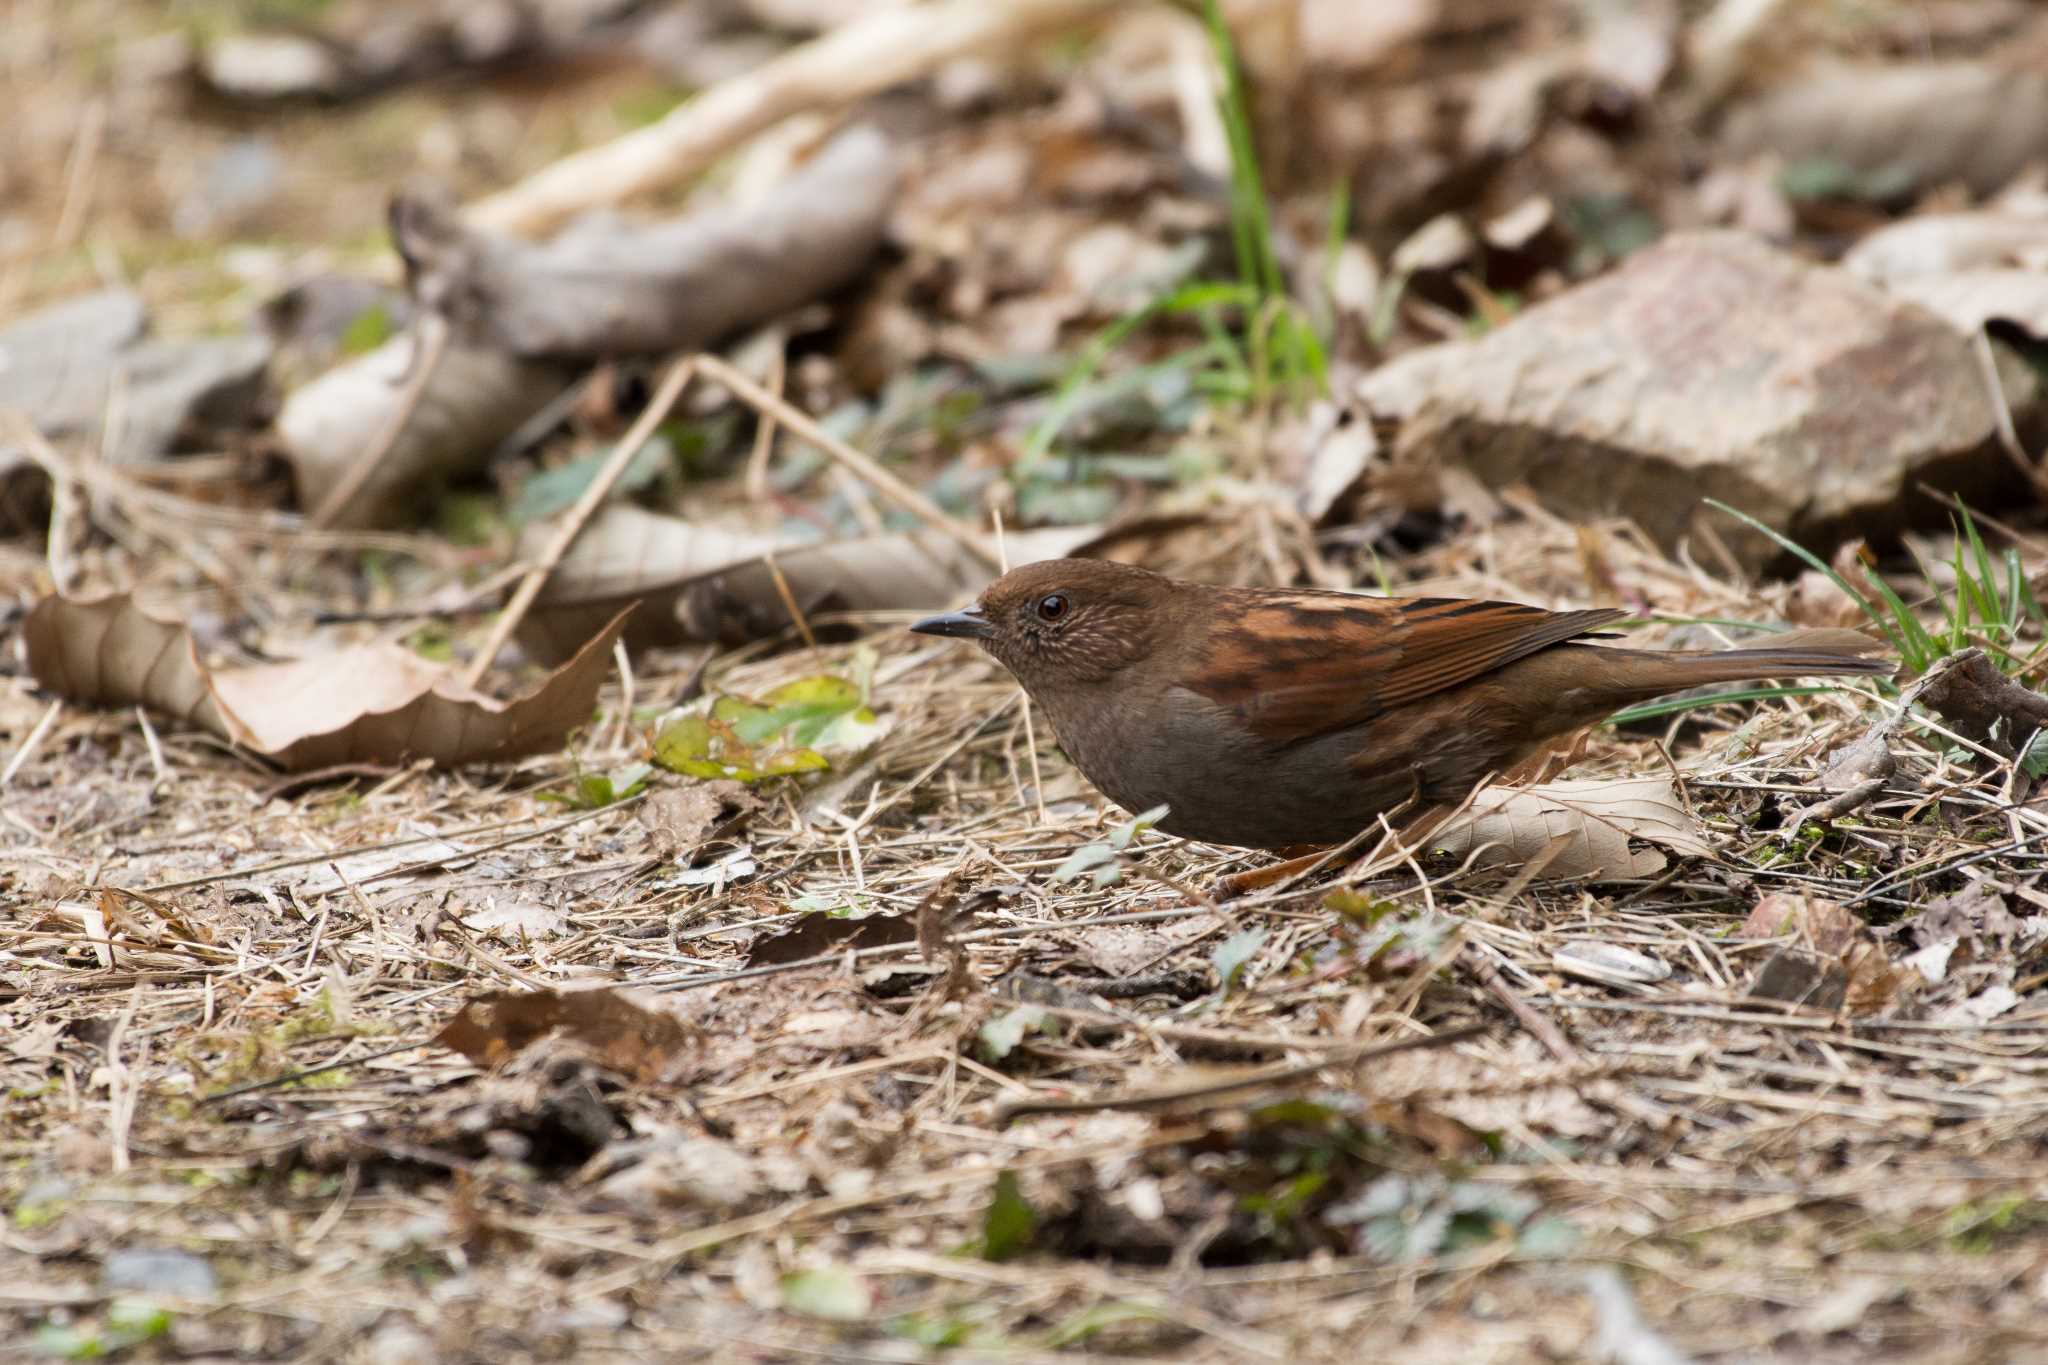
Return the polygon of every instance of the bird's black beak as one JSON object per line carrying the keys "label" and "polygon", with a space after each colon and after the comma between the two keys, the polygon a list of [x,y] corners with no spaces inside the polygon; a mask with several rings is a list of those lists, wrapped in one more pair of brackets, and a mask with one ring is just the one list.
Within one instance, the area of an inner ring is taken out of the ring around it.
{"label": "bird's black beak", "polygon": [[983,640],[991,638],[995,632],[991,623],[976,606],[971,606],[964,609],[920,620],[909,627],[912,632],[938,636]]}

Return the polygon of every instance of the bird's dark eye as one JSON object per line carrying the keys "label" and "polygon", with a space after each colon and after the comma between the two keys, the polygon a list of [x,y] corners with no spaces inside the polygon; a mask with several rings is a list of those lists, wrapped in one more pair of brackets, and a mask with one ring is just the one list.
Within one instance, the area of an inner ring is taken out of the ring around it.
{"label": "bird's dark eye", "polygon": [[1041,619],[1049,622],[1061,619],[1069,610],[1069,602],[1063,595],[1055,593],[1044,596],[1037,603],[1036,610]]}

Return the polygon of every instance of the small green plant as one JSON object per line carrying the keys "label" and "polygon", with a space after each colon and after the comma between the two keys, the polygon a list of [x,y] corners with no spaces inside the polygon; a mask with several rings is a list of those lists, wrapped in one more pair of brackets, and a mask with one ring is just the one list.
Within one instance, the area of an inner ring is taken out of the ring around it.
{"label": "small green plant", "polygon": [[998,1174],[989,1203],[983,1215],[981,1232],[971,1245],[973,1253],[988,1261],[1004,1261],[1029,1248],[1038,1226],[1037,1212],[1023,1195],[1016,1174],[1008,1169]]}
{"label": "small green plant", "polygon": [[565,805],[578,810],[599,809],[630,797],[644,790],[653,771],[653,766],[645,763],[632,763],[604,773],[579,773],[573,779],[567,792],[540,792],[538,799]]}
{"label": "small green plant", "polygon": [[2013,647],[2027,625],[2048,625],[2041,607],[2031,591],[2017,550],[2006,550],[2002,580],[1966,506],[1958,498],[1955,503],[1959,523],[1953,569],[1958,586],[1945,600],[1937,590],[1935,601],[1943,619],[1933,631],[1881,576],[1866,570],[1864,575],[1877,599],[1865,595],[1824,561],[1770,526],[1726,504],[1708,498],[1708,505],[1733,517],[1829,579],[1875,624],[1910,672],[1921,673],[1940,659],[1974,646],[1984,647],[2004,672],[2018,672],[2040,653],[2039,647],[2022,657]]}
{"label": "small green plant", "polygon": [[1976,1255],[1989,1254],[2001,1245],[2033,1232],[2048,1223],[2048,1205],[2016,1193],[1980,1202],[1964,1203],[1951,1210],[1945,1222],[1944,1237],[1959,1251]]}
{"label": "small green plant", "polygon": [[831,769],[834,761],[865,750],[880,733],[880,722],[864,702],[864,687],[855,680],[819,674],[782,685],[757,702],[734,696],[719,696],[674,714],[662,723],[654,739],[654,759],[659,766],[687,776],[754,783],[766,777]]}
{"label": "small green plant", "polygon": [[[1279,398],[1299,405],[1327,389],[1327,346],[1308,309],[1290,294],[1275,248],[1266,192],[1257,154],[1248,93],[1236,49],[1217,0],[1202,0],[1200,8],[1222,79],[1218,102],[1230,150],[1229,197],[1231,232],[1238,278],[1236,282],[1196,282],[1175,287],[1118,318],[1085,344],[1061,380],[1047,411],[1027,437],[1018,470],[1022,478],[1037,476],[1067,427],[1085,411],[1117,396],[1118,391],[1176,373],[1189,376],[1194,390],[1213,401],[1263,408]],[[1104,365],[1127,340],[1151,323],[1166,318],[1193,322],[1203,339],[1171,357],[1110,381],[1099,378]],[[1333,262],[1345,234],[1347,193],[1340,188],[1330,218],[1324,258]]]}
{"label": "small green plant", "polygon": [[112,1355],[165,1335],[174,1323],[171,1313],[144,1298],[117,1298],[110,1302],[99,1319],[72,1323],[43,1322],[34,1333],[34,1348],[43,1355],[70,1360],[90,1360]]}
{"label": "small green plant", "polygon": [[1125,851],[1136,836],[1166,816],[1169,807],[1161,805],[1152,808],[1115,828],[1105,840],[1088,843],[1077,848],[1050,876],[1049,880],[1056,882],[1070,881],[1088,875],[1097,888],[1115,884],[1122,876]]}
{"label": "small green plant", "polygon": [[1219,0],[1203,0],[1203,15],[1223,83],[1219,106],[1231,150],[1230,195],[1233,240],[1241,280],[1255,289],[1259,300],[1248,327],[1251,352],[1260,363],[1255,373],[1268,382],[1275,373],[1297,397],[1320,391],[1327,382],[1327,362],[1324,350],[1305,314],[1288,294],[1274,247],[1266,195],[1255,142],[1249,99],[1240,63]]}

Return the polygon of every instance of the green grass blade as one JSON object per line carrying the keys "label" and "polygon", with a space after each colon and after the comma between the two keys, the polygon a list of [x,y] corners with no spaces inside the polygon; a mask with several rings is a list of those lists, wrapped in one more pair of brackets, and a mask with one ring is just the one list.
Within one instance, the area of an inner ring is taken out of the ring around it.
{"label": "green grass blade", "polygon": [[1715,499],[1704,499],[1707,505],[1733,517],[1771,540],[1775,544],[1830,580],[1871,619],[1900,653],[1904,654],[1904,644],[1891,620],[1829,565],[1798,544],[1771,527],[1751,516]]}
{"label": "green grass blade", "polygon": [[1881,598],[1896,624],[1903,662],[1913,671],[1922,671],[1947,652],[1940,647],[1907,605],[1882,577],[1866,569],[1866,577]]}
{"label": "green grass blade", "polygon": [[1609,717],[1605,723],[1614,726],[1731,703],[1823,694],[1841,689],[1834,686],[1797,686],[1745,688],[1705,697],[1665,698],[1624,709]]}
{"label": "green grass blade", "polygon": [[2007,618],[2017,626],[2024,619],[2030,618],[2039,624],[2048,625],[2048,619],[2033,592],[2024,569],[2020,552],[2016,547],[2009,547],[2005,552],[2008,592],[2013,602]]}
{"label": "green grass blade", "polygon": [[1977,582],[1980,598],[1987,606],[1986,623],[1995,623],[2009,630],[2018,623],[1996,612],[1999,596],[1997,578],[1991,557],[1975,526],[1966,504],[1958,497],[1955,502],[1970,549],[1978,571]]}
{"label": "green grass blade", "polygon": [[1123,342],[1154,318],[1163,315],[1181,315],[1225,304],[1246,304],[1253,295],[1242,285],[1222,284],[1187,284],[1149,301],[1112,322],[1089,341],[1063,377],[1046,412],[1026,438],[1018,463],[1027,470],[1047,455],[1065,427],[1080,410],[1098,371]]}

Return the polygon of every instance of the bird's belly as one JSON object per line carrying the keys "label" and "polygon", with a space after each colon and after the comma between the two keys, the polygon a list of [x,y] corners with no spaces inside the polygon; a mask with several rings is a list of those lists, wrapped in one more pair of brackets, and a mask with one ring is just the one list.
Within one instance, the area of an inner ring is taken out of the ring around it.
{"label": "bird's belly", "polygon": [[1414,795],[1415,780],[1407,770],[1379,770],[1355,764],[1359,734],[1347,731],[1278,750],[1242,732],[1232,716],[1204,700],[1196,704],[1177,696],[1172,704],[1054,718],[1063,748],[1090,781],[1123,808],[1136,814],[1163,804],[1170,811],[1157,827],[1172,835],[1226,845],[1267,848],[1342,842]]}

